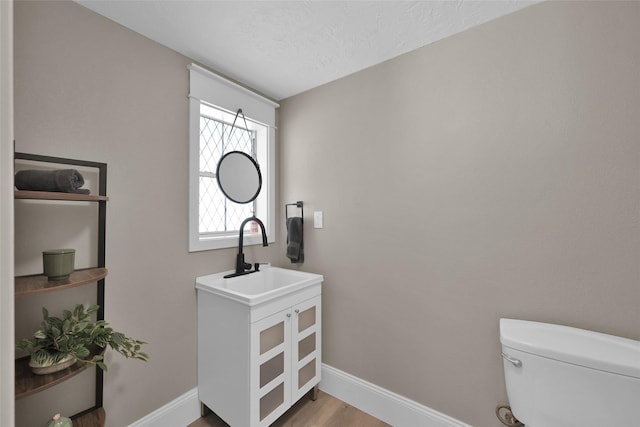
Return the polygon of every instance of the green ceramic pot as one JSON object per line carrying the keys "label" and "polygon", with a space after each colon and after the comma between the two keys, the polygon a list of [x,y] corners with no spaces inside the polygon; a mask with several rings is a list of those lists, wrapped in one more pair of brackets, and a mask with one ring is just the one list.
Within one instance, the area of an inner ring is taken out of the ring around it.
{"label": "green ceramic pot", "polygon": [[67,279],[74,270],[75,254],[75,249],[54,249],[52,250],[43,251],[43,263],[44,275],[48,277],[51,280],[62,280]]}

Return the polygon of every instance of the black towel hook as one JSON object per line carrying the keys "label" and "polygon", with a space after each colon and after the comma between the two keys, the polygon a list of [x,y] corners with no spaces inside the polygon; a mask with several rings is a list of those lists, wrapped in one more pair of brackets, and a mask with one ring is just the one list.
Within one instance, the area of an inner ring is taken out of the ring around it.
{"label": "black towel hook", "polygon": [[302,201],[296,201],[298,202],[286,204],[285,207],[285,222],[286,224],[286,220],[289,218],[288,211],[288,207],[291,206],[295,206],[301,210],[301,214],[302,222],[304,222],[304,218],[303,203]]}

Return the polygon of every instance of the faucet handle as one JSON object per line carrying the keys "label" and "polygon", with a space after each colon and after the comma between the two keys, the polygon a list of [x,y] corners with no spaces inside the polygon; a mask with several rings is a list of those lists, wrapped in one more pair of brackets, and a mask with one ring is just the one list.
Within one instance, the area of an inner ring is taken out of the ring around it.
{"label": "faucet handle", "polygon": [[246,263],[244,260],[244,254],[240,253],[236,255],[236,274],[241,273],[242,273],[247,270],[250,270],[252,266],[250,263]]}

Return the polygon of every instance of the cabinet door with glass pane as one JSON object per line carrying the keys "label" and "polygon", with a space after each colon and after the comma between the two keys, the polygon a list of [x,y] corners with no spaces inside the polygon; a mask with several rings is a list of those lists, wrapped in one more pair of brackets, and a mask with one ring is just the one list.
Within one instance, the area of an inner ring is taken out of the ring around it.
{"label": "cabinet door with glass pane", "polygon": [[291,376],[292,382],[292,403],[297,401],[320,381],[321,369],[321,297],[317,296],[293,307],[291,332],[292,342],[292,371]]}
{"label": "cabinet door with glass pane", "polygon": [[251,326],[252,344],[251,348],[252,354],[251,369],[255,371],[250,375],[251,387],[251,425],[268,426],[287,410],[291,405],[290,377],[291,355],[291,323],[292,311],[288,309],[258,321]]}

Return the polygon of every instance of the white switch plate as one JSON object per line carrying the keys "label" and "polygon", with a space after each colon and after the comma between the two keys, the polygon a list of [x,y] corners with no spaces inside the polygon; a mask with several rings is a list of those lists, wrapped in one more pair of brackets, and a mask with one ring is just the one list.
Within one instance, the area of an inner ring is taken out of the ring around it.
{"label": "white switch plate", "polygon": [[323,228],[323,212],[321,211],[314,211],[314,228]]}

